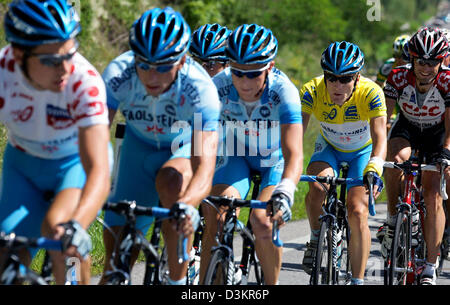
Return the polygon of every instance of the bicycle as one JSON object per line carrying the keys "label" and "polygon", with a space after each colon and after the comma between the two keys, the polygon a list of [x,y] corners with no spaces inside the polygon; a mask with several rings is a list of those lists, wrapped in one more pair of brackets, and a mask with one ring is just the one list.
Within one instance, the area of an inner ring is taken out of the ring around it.
{"label": "bicycle", "polygon": [[[143,285],[157,285],[161,284],[161,278],[159,274],[159,254],[155,248],[136,227],[136,217],[142,215],[153,216],[159,221],[172,218],[181,221],[186,216],[183,210],[174,210],[158,207],[145,207],[137,205],[135,201],[128,201],[124,200],[116,203],[110,202],[105,203],[103,209],[112,211],[124,215],[127,220],[123,230],[123,239],[120,243],[118,250],[114,249],[111,259],[111,265],[113,270],[106,273],[106,285],[127,285],[131,284],[130,269],[131,256],[133,249],[138,248],[143,250],[146,260],[146,266]],[[179,262],[187,261],[189,257],[186,252],[187,244],[187,238],[180,236],[178,241],[177,252]],[[115,261],[118,255],[118,261],[116,265]]]}
{"label": "bicycle", "polygon": [[[421,268],[424,264],[426,259],[426,247],[423,235],[424,228],[423,227],[426,211],[422,193],[421,177],[422,171],[439,171],[435,165],[428,165],[417,163],[412,163],[417,160],[414,158],[401,163],[393,162],[384,162],[384,168],[400,169],[403,173],[404,177],[404,186],[403,196],[399,198],[394,233],[390,249],[384,263],[384,285],[407,285],[419,283]],[[445,189],[445,180],[443,174],[444,166],[441,166],[440,174],[441,172],[440,192],[445,201],[447,195]]]}
{"label": "bicycle", "polygon": [[[258,200],[244,200],[225,197],[227,196],[208,196],[203,202],[210,205],[219,211],[216,205],[224,206],[229,208],[225,212],[225,217],[222,235],[219,229],[216,235],[217,246],[213,247],[211,251],[212,255],[208,265],[203,285],[215,285],[219,279],[223,285],[234,285],[238,284],[235,280],[235,272],[239,267],[242,272],[242,277],[248,277],[252,267],[255,275],[257,285],[263,285],[262,274],[258,260],[254,251],[254,238],[252,232],[237,219],[236,208],[246,207],[266,209],[267,202],[262,202]],[[236,230],[250,246],[243,249],[248,251],[245,258],[242,258],[239,266],[235,260],[233,249],[233,235]],[[273,243],[278,246],[282,246],[282,242],[279,238],[279,231],[277,226],[274,222],[273,229]],[[246,283],[246,278],[243,282]]]}
{"label": "bicycle", "polygon": [[[310,285],[333,285],[343,283],[347,283],[351,278],[350,262],[348,250],[348,246],[350,239],[350,231],[348,223],[346,207],[346,184],[354,179],[347,177],[349,166],[345,161],[340,164],[341,177],[329,176],[322,176],[302,175],[299,181],[312,182],[318,182],[327,194],[322,205],[323,213],[319,218],[320,228],[316,253],[310,278]],[[340,186],[339,199],[337,187]],[[328,185],[328,188],[324,185]]]}
{"label": "bicycle", "polygon": [[23,284],[36,285],[49,285],[48,279],[45,278],[21,263],[19,258],[18,251],[25,248],[40,248],[48,250],[56,250],[61,251],[62,247],[61,241],[49,239],[43,237],[37,238],[29,238],[22,236],[18,236],[14,233],[7,234],[4,232],[0,232],[0,248],[4,248],[7,249],[6,260],[2,268],[3,271],[0,277],[0,285],[7,285]]}

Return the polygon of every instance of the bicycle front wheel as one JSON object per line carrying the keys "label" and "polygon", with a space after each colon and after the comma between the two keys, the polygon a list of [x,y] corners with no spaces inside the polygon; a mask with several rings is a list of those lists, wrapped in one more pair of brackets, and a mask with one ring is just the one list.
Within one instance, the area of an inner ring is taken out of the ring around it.
{"label": "bicycle front wheel", "polygon": [[311,281],[310,279],[312,285],[327,285],[332,284],[332,274],[333,270],[332,265],[332,247],[331,236],[330,232],[332,231],[329,224],[329,220],[325,218],[325,220],[321,222],[321,225],[317,248],[313,269],[311,275]]}
{"label": "bicycle front wheel", "polygon": [[410,248],[410,244],[409,242],[410,238],[409,223],[410,219],[408,214],[404,211],[400,211],[397,215],[395,229],[390,252],[390,258],[387,263],[388,285],[405,285],[407,280],[409,259]]}
{"label": "bicycle front wheel", "polygon": [[229,259],[229,255],[224,250],[219,248],[220,249],[215,250],[211,257],[210,262],[207,269],[204,281],[204,285],[215,285],[219,284],[228,285],[234,285],[234,262]]}

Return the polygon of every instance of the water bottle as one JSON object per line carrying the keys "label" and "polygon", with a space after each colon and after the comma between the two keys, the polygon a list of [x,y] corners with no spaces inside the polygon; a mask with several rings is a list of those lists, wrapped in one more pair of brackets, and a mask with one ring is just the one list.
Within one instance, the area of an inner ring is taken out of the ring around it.
{"label": "water bottle", "polygon": [[419,222],[419,213],[418,209],[414,209],[411,215],[412,227],[411,231],[412,235],[412,246],[414,247],[418,246],[418,240]]}

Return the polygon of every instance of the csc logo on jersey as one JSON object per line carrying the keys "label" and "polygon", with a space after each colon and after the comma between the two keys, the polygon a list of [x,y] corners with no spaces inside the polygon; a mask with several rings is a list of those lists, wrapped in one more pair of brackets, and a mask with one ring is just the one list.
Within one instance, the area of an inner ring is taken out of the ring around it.
{"label": "csc logo on jersey", "polygon": [[398,88],[402,87],[407,84],[407,80],[406,76],[408,71],[406,70],[401,70],[396,73],[393,74],[392,79],[393,82],[396,87]]}

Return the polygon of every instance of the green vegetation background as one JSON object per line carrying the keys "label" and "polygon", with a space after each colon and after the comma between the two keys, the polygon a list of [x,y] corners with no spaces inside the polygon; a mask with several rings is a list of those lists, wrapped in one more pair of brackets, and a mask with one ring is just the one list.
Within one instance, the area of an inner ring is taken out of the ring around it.
{"label": "green vegetation background", "polygon": [[[440,0],[385,0],[379,1],[351,0],[190,0],[75,0],[71,1],[79,12],[83,31],[79,36],[80,52],[101,72],[112,59],[128,49],[128,30],[131,25],[145,10],[155,7],[171,6],[181,12],[191,26],[192,31],[204,24],[217,22],[232,29],[243,23],[257,23],[271,29],[277,38],[280,46],[276,62],[277,67],[284,71],[299,89],[305,82],[321,73],[320,64],[320,54],[333,41],[345,40],[358,44],[365,54],[365,67],[362,74],[374,78],[381,63],[391,56],[393,39],[401,33],[414,33],[426,20],[437,13]],[[100,272],[103,264],[102,226],[96,223],[89,229],[94,242],[93,261],[93,274]],[[305,168],[309,161],[318,129],[317,122],[312,121],[305,136],[304,149],[305,158],[304,162]],[[306,217],[304,206],[304,196],[306,192],[306,183],[301,183],[298,187],[293,212],[293,218],[298,219]],[[368,15],[373,15],[375,2],[380,2],[380,21],[369,21]],[[1,158],[7,137],[3,125],[0,125],[0,156]],[[0,0],[0,19],[1,25],[8,5],[11,1]],[[3,28],[0,28],[0,48],[6,44]],[[247,216],[244,211],[241,216],[244,221]],[[0,168],[3,164],[0,158]]]}

